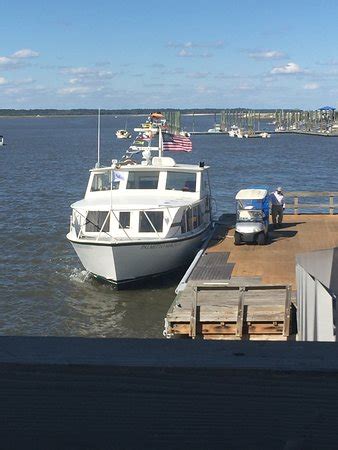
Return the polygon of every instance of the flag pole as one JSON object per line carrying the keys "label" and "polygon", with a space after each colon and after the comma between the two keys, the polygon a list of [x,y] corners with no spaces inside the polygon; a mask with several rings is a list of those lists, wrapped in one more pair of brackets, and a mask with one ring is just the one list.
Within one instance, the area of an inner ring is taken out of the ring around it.
{"label": "flag pole", "polygon": [[98,109],[98,121],[97,138],[97,160],[96,167],[100,167],[100,109]]}
{"label": "flag pole", "polygon": [[163,143],[162,130],[160,125],[159,128],[159,157],[162,157],[163,155]]}

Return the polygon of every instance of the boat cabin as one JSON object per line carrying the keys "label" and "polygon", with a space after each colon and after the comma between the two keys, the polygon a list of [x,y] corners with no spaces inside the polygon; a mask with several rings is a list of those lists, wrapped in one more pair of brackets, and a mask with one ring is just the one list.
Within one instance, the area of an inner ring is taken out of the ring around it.
{"label": "boat cabin", "polygon": [[91,169],[85,198],[73,205],[72,225],[78,238],[89,238],[107,240],[116,239],[120,240],[133,239],[171,238],[177,236],[196,232],[203,229],[210,224],[211,216],[208,167],[192,165],[177,165],[172,158],[153,158],[152,165],[123,165]]}

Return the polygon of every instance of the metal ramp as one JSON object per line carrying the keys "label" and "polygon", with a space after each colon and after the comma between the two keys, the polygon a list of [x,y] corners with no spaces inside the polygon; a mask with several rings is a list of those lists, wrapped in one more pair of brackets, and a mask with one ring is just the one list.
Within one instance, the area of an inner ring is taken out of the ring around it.
{"label": "metal ramp", "polygon": [[218,253],[204,253],[199,260],[188,279],[188,281],[205,280],[227,280],[231,278],[232,271],[235,265],[227,263],[229,256],[230,252],[220,252]]}

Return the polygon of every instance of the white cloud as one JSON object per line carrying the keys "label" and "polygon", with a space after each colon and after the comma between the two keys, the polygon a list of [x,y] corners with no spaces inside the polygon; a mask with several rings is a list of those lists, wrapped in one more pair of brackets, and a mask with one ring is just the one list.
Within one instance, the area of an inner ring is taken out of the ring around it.
{"label": "white cloud", "polygon": [[90,92],[90,91],[89,87],[82,87],[76,86],[78,87],[69,87],[63,88],[58,90],[58,93],[62,95],[77,94],[86,94]]}
{"label": "white cloud", "polygon": [[327,61],[320,61],[315,64],[321,65],[328,66],[334,66],[338,65],[338,60],[336,59],[331,59]]}
{"label": "white cloud", "polygon": [[286,65],[278,67],[273,68],[270,72],[272,74],[293,74],[302,73],[303,71],[298,64],[297,64],[293,62],[290,62],[286,64]]}
{"label": "white cloud", "polygon": [[84,67],[61,67],[61,73],[64,74],[76,75],[76,78],[72,78],[69,83],[82,82],[91,78],[110,79],[116,76],[118,74],[107,70],[101,70],[96,68]]}
{"label": "white cloud", "polygon": [[194,72],[189,74],[188,73],[188,78],[200,79],[208,77],[209,73],[210,72]]}
{"label": "white cloud", "polygon": [[57,92],[62,95],[74,95],[72,94],[79,95],[83,95],[101,91],[103,87],[99,87],[79,86],[73,86],[71,87],[67,87],[59,89]]}
{"label": "white cloud", "polygon": [[6,93],[23,93],[26,95],[29,93],[45,93],[50,92],[49,89],[42,85],[33,85],[34,81],[34,79],[31,83],[27,83],[19,81],[12,82],[8,84],[8,86],[6,90]]}
{"label": "white cloud", "polygon": [[303,86],[304,89],[307,90],[315,90],[319,88],[321,86],[317,83],[313,82],[312,83],[308,83]]}
{"label": "white cloud", "polygon": [[238,90],[243,91],[250,91],[254,90],[254,87],[252,85],[245,83],[240,84],[237,88]]}
{"label": "white cloud", "polygon": [[187,57],[204,58],[208,58],[212,56],[212,54],[208,52],[200,53],[194,53],[183,48],[178,52],[177,56],[182,57]]}
{"label": "white cloud", "polygon": [[74,74],[79,75],[91,73],[93,72],[93,69],[91,69],[87,67],[64,67],[60,69],[63,74]]}
{"label": "white cloud", "polygon": [[179,75],[184,73],[184,69],[181,67],[176,67],[178,68],[162,70],[160,73],[160,75],[166,76],[167,75]]}
{"label": "white cloud", "polygon": [[216,92],[215,89],[209,87],[204,85],[200,85],[195,87],[195,91],[200,94],[214,94]]}
{"label": "white cloud", "polygon": [[189,57],[193,56],[193,54],[184,49],[182,49],[178,52],[178,56],[183,57]]}
{"label": "white cloud", "polygon": [[167,47],[178,49],[180,49],[177,54],[177,56],[182,57],[207,58],[214,56],[207,50],[212,49],[219,49],[224,47],[224,41],[220,40],[219,41],[201,42],[185,41],[187,42],[168,42]]}
{"label": "white cloud", "polygon": [[224,41],[222,40],[217,40],[219,41],[203,42],[194,42],[190,41],[178,43],[172,42],[168,42],[167,47],[178,48],[190,48],[188,49],[197,48],[220,48],[224,47]]}
{"label": "white cloud", "polygon": [[5,56],[1,57],[0,55],[0,66],[2,69],[6,69],[15,68],[15,67],[20,65],[18,61],[8,57]]}
{"label": "white cloud", "polygon": [[11,58],[16,59],[27,58],[38,57],[39,55],[39,53],[33,50],[29,49],[22,49],[17,51],[11,55]]}
{"label": "white cloud", "polygon": [[2,77],[0,77],[0,85],[8,84],[7,83],[7,82],[6,78]]}
{"label": "white cloud", "polygon": [[25,60],[30,58],[39,56],[39,53],[34,51],[30,49],[21,49],[9,56],[0,56],[0,67],[3,69],[13,69],[23,67],[28,64]]}
{"label": "white cloud", "polygon": [[80,66],[82,67],[60,67],[60,73],[67,75],[73,75],[66,81],[69,85],[59,89],[57,92],[61,95],[71,95],[86,96],[92,93],[101,92],[107,87],[107,82],[119,74],[97,68]]}
{"label": "white cloud", "polygon": [[285,53],[278,51],[274,50],[271,50],[267,51],[263,51],[253,52],[249,53],[249,57],[256,59],[279,59],[284,58],[286,57]]}

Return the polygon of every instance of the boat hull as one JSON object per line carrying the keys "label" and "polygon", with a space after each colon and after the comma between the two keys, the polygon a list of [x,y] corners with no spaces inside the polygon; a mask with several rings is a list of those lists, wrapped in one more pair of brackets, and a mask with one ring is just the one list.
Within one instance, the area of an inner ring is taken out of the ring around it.
{"label": "boat hull", "polygon": [[71,241],[72,245],[85,269],[95,276],[106,280],[115,284],[123,284],[132,282],[145,278],[176,270],[190,263],[198,250],[209,236],[211,231],[211,227],[208,228],[193,236],[178,240],[169,240],[157,242],[139,243],[107,244]]}

